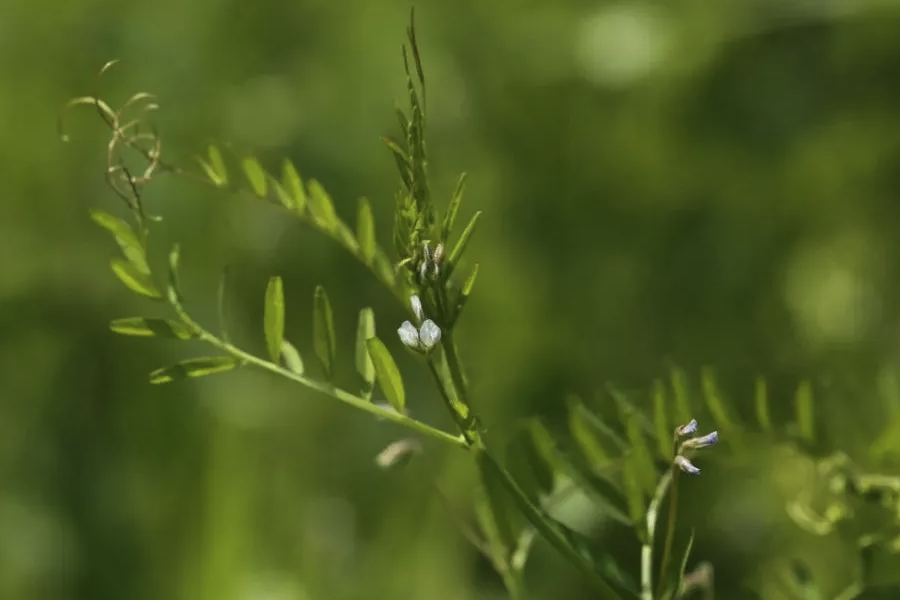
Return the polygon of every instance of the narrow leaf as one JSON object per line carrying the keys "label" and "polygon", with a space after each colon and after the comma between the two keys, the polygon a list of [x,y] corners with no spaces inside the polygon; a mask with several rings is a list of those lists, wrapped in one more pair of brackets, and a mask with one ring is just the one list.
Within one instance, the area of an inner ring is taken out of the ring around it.
{"label": "narrow leaf", "polygon": [[625,423],[635,474],[642,489],[648,496],[653,494],[655,490],[657,477],[656,468],[640,419],[641,415],[636,409],[629,407],[623,409],[622,419]]}
{"label": "narrow leaf", "polygon": [[90,210],[92,220],[112,234],[127,260],[132,263],[138,272],[149,275],[150,269],[147,263],[145,249],[128,223],[103,211],[97,210]]}
{"label": "narrow leaf", "polygon": [[297,375],[304,375],[304,365],[301,356],[296,348],[288,341],[283,339],[281,347],[281,357],[286,367],[292,372]]}
{"label": "narrow leaf", "polygon": [[663,591],[662,600],[675,600],[680,597],[683,582],[694,540],[694,531],[692,528],[689,538],[683,551],[677,561],[673,561],[670,566],[667,573],[662,574],[663,578],[662,585],[660,586]]}
{"label": "narrow leaf", "polygon": [[232,370],[240,365],[238,359],[228,356],[212,357],[189,359],[168,367],[160,368],[150,373],[150,383],[157,384],[166,383],[190,377],[200,377]]}
{"label": "narrow leaf", "polygon": [[217,177],[220,186],[227,185],[228,181],[227,169],[226,168],[221,153],[217,147],[211,144],[208,149],[208,153],[211,165]]}
{"label": "narrow leaf", "polygon": [[503,485],[494,475],[489,466],[485,464],[485,453],[480,453],[476,456],[480,475],[481,491],[484,496],[480,506],[479,515],[482,527],[487,537],[492,540],[494,547],[501,553],[502,559],[505,563],[513,552],[517,544],[521,527],[516,518],[518,513],[513,502]]}
{"label": "narrow leaf", "polygon": [[329,380],[333,374],[333,367],[336,351],[336,336],[334,328],[332,309],[325,288],[319,285],[315,290],[314,301],[314,320],[313,324],[314,342],[314,350]]}
{"label": "narrow leaf", "polygon": [[399,413],[403,414],[405,409],[405,392],[401,376],[398,367],[382,341],[375,336],[366,341],[367,347],[375,369],[377,382],[388,403]]}
{"label": "narrow leaf", "polygon": [[185,340],[197,337],[195,333],[185,325],[177,321],[159,318],[140,317],[119,318],[111,322],[110,327],[112,331],[121,335],[134,336],[155,336],[173,339]]}
{"label": "narrow leaf", "polygon": [[245,157],[242,162],[244,172],[251,186],[253,193],[260,198],[265,198],[267,191],[267,178],[265,172],[256,158],[252,157]]}
{"label": "narrow leaf", "polygon": [[317,180],[310,180],[307,186],[309,191],[308,202],[310,211],[317,224],[324,230],[329,232],[334,229],[337,223],[337,218],[331,197]]}
{"label": "narrow leaf", "polygon": [[480,218],[482,212],[478,211],[472,217],[460,236],[449,257],[449,268],[455,268],[462,256]]}
{"label": "narrow leaf", "polygon": [[376,243],[374,221],[371,206],[366,198],[361,198],[359,202],[357,221],[357,240],[359,244],[360,250],[365,260],[366,264],[371,264],[375,256],[376,250]]}
{"label": "narrow leaf", "polygon": [[172,304],[176,305],[181,303],[181,294],[179,286],[177,273],[180,259],[180,249],[178,245],[174,245],[168,256],[169,267],[168,271],[167,292],[168,301]]}
{"label": "narrow leaf", "polygon": [[531,502],[539,506],[542,496],[552,492],[554,480],[551,465],[546,461],[537,447],[529,426],[519,427],[505,449],[506,462],[510,473],[526,494]]}
{"label": "narrow leaf", "polygon": [[672,458],[673,437],[674,427],[669,421],[668,412],[668,400],[666,396],[664,385],[659,381],[655,381],[653,388],[654,424],[655,434],[659,447],[659,455],[667,460]]}
{"label": "narrow leaf", "polygon": [[583,407],[578,399],[571,396],[567,401],[568,409],[568,418],[569,432],[574,443],[593,468],[597,468],[609,464],[611,460],[611,454],[597,438],[595,431],[588,422],[582,409]]}
{"label": "narrow leaf", "polygon": [[799,386],[795,395],[795,404],[798,432],[802,440],[812,443],[814,439],[814,425],[812,397],[812,388],[809,381],[804,381]]}
{"label": "narrow leaf", "polygon": [[769,408],[767,385],[766,379],[759,375],[755,382],[755,394],[754,403],[757,420],[763,432],[768,433],[772,432],[772,426]]}
{"label": "narrow leaf", "polygon": [[209,181],[217,187],[223,187],[227,182],[220,177],[211,163],[200,157],[195,157],[198,163]]}
{"label": "narrow leaf", "polygon": [[720,394],[713,375],[710,369],[704,368],[701,373],[701,380],[703,392],[703,396],[714,422],[718,428],[727,434],[733,431],[733,424],[728,414]]}
{"label": "narrow leaf", "polygon": [[362,309],[359,314],[356,341],[356,368],[363,380],[364,384],[361,394],[364,398],[369,399],[374,389],[376,375],[374,365],[367,346],[367,341],[376,335],[373,309],[367,307]]}
{"label": "narrow leaf", "polygon": [[307,198],[302,181],[294,166],[290,161],[286,159],[283,164],[282,173],[282,184],[292,199],[294,208],[297,212],[302,214],[307,205]]}
{"label": "narrow leaf", "polygon": [[283,283],[279,276],[274,276],[269,279],[265,295],[264,320],[264,331],[270,358],[275,363],[279,362],[282,346],[285,322],[285,313]]}
{"label": "narrow leaf", "polygon": [[648,535],[646,518],[647,502],[645,494],[642,488],[640,475],[642,467],[636,463],[633,455],[629,455],[623,462],[622,474],[624,491],[628,510],[628,514],[641,543],[647,543]]}
{"label": "narrow leaf", "polygon": [[115,275],[130,289],[137,294],[153,299],[160,299],[162,296],[156,287],[151,277],[148,273],[142,272],[134,263],[122,258],[115,258],[111,260],[110,265]]}
{"label": "narrow leaf", "polygon": [[462,173],[458,179],[457,183],[446,212],[442,223],[441,236],[441,240],[448,240],[452,232],[465,188],[467,173]]}
{"label": "narrow leaf", "polygon": [[468,300],[472,292],[479,270],[479,265],[477,262],[474,266],[472,271],[465,281],[460,293],[457,301],[456,312],[453,319],[458,319],[461,312]]}
{"label": "narrow leaf", "polygon": [[670,378],[670,381],[675,401],[675,414],[676,424],[680,425],[688,423],[693,417],[693,411],[691,407],[686,375],[682,370],[673,367]]}

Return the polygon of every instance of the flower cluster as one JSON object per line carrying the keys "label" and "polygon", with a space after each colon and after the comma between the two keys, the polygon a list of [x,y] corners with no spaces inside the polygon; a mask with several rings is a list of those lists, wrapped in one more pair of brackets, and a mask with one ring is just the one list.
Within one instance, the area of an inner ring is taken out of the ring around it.
{"label": "flower cluster", "polygon": [[688,423],[676,428],[675,433],[675,437],[676,443],[680,443],[675,454],[674,463],[683,471],[689,474],[700,474],[700,469],[693,465],[689,459],[685,455],[685,451],[689,450],[700,449],[712,446],[716,444],[718,440],[718,432],[714,431],[702,436],[696,437],[691,437],[697,430],[697,420],[693,419]]}
{"label": "flower cluster", "polygon": [[440,341],[441,335],[441,329],[430,319],[425,318],[422,304],[420,298],[416,295],[412,295],[410,301],[419,328],[408,320],[403,322],[401,326],[398,330],[398,335],[405,346],[421,352],[428,352]]}

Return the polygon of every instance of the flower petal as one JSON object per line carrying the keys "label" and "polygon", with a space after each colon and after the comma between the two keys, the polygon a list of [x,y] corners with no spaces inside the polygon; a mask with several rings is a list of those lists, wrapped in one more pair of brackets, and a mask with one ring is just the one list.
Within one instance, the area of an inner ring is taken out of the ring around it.
{"label": "flower petal", "polygon": [[414,325],[408,321],[404,321],[398,330],[398,334],[402,343],[411,348],[418,348],[419,344],[419,335]]}
{"label": "flower petal", "polygon": [[440,341],[441,335],[441,330],[432,320],[426,319],[422,325],[419,333],[419,337],[423,346],[427,349],[431,349],[436,344]]}

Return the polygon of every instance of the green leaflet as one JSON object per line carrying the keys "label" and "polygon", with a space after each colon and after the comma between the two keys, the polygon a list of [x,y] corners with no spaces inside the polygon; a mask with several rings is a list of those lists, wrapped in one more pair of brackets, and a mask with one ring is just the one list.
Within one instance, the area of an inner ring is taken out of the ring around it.
{"label": "green leaflet", "polygon": [[468,244],[483,211],[477,211],[472,217],[460,236],[457,242],[449,256],[448,263],[448,267],[452,270],[457,266]]}
{"label": "green leaflet", "polygon": [[112,234],[128,262],[132,263],[138,272],[147,275],[151,272],[146,259],[146,250],[128,223],[103,211],[97,210],[90,210],[92,220]]}
{"label": "green leaflet", "polygon": [[189,359],[170,366],[155,370],[149,374],[150,383],[159,384],[171,382],[191,377],[200,377],[228,371],[240,366],[240,362],[235,358],[228,356],[209,357]]}
{"label": "green leaflet", "polygon": [[242,166],[245,174],[250,184],[252,190],[255,195],[261,198],[265,198],[267,194],[267,176],[265,172],[257,159],[253,157],[245,157],[242,162]]}
{"label": "green leaflet", "polygon": [[270,359],[275,363],[279,362],[282,346],[285,323],[285,315],[284,296],[282,278],[275,276],[269,279],[265,295],[264,318],[264,332]]}
{"label": "green leaflet", "polygon": [[317,285],[314,296],[313,332],[314,336],[314,351],[322,366],[327,378],[330,380],[333,375],[333,369],[336,352],[336,337],[334,326],[332,309],[325,288]]}
{"label": "green leaflet", "polygon": [[111,322],[110,327],[112,331],[121,335],[134,336],[155,336],[183,340],[197,338],[196,334],[185,325],[177,321],[160,318],[140,317],[119,318]]}
{"label": "green leaflet", "polygon": [[356,368],[363,380],[364,385],[361,391],[361,396],[369,400],[373,392],[376,378],[375,367],[367,346],[367,341],[376,335],[373,309],[367,307],[360,310],[358,321],[356,340],[356,352],[355,356]]}
{"label": "green leaflet", "polygon": [[357,219],[357,230],[356,235],[361,254],[367,265],[371,265],[374,259],[377,248],[375,234],[375,228],[371,205],[366,198],[360,198]]}
{"label": "green leaflet", "polygon": [[307,204],[307,196],[301,179],[294,166],[289,160],[285,159],[282,169],[282,184],[290,198],[294,209],[298,214],[302,214],[306,208]]}
{"label": "green leaflet", "polygon": [[156,287],[149,273],[142,272],[134,263],[122,258],[113,258],[110,263],[111,268],[120,281],[126,285],[129,289],[138,294],[151,299],[159,299],[163,297]]}
{"label": "green leaflet", "polygon": [[288,341],[283,338],[281,345],[281,357],[286,367],[292,372],[297,375],[303,375],[305,370],[301,356],[296,348]]}
{"label": "green leaflet", "polygon": [[320,183],[315,180],[310,180],[307,185],[309,194],[307,198],[309,210],[317,225],[327,232],[333,231],[337,225],[338,220],[331,197]]}
{"label": "green leaflet", "polygon": [[378,384],[390,405],[398,412],[403,413],[405,409],[405,392],[401,376],[398,367],[382,341],[376,337],[371,337],[366,342],[368,351],[373,363]]}

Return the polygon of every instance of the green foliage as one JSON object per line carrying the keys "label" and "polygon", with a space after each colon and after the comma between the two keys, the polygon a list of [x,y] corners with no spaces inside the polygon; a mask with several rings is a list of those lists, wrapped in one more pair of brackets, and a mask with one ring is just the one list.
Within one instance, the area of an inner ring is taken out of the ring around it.
{"label": "green foliage", "polygon": [[[696,450],[716,443],[718,432],[693,438],[697,416],[709,416],[726,442],[725,458],[753,457],[746,442],[753,432],[808,448],[818,441],[811,383],[800,383],[793,398],[794,417],[790,423],[775,423],[766,380],[757,378],[754,391],[755,423],[743,423],[709,369],[703,369],[696,393],[686,372],[676,369],[650,386],[646,408],[611,387],[604,401],[615,410],[611,420],[575,396],[566,397],[563,425],[532,418],[515,426],[508,444],[482,427],[473,405],[455,335],[460,315],[473,293],[480,266],[476,262],[460,285],[459,268],[483,213],[478,210],[456,236],[457,216],[465,189],[466,175],[461,175],[442,216],[437,213],[428,176],[425,75],[413,25],[403,52],[409,111],[398,110],[400,140],[383,139],[398,168],[401,188],[397,194],[392,236],[395,261],[379,245],[372,207],[367,199],[359,199],[353,229],[342,220],[329,193],[315,178],[304,182],[294,165],[285,159],[279,179],[268,173],[254,156],[240,159],[243,177],[231,177],[220,149],[211,145],[195,173],[168,164],[141,142],[144,138],[123,133],[118,112],[97,98],[77,98],[73,104],[94,104],[112,131],[109,172],[127,180],[111,183],[132,214],[137,228],[107,213],[92,210],[92,219],[113,236],[123,255],[110,261],[114,274],[136,295],[166,302],[173,317],[130,317],[112,321],[111,330],[122,335],[201,341],[222,355],[190,359],[151,372],[151,384],[212,375],[251,365],[431,439],[468,452],[477,468],[478,484],[471,500],[480,528],[475,546],[488,554],[513,600],[525,598],[524,571],[536,535],[543,539],[582,574],[601,599],[675,600],[686,596],[694,537],[676,544],[677,511],[680,481],[700,471],[691,461]],[[176,244],[169,254],[166,294],[159,292],[146,256],[150,227],[160,218],[145,215],[141,193],[156,171],[191,175],[212,187],[270,203],[339,244],[371,272],[415,318],[399,328],[400,339],[425,363],[456,427],[449,433],[409,416],[402,373],[383,340],[376,335],[374,310],[366,306],[359,310],[355,342],[355,368],[363,383],[358,393],[337,387],[337,336],[332,305],[323,286],[314,288],[312,346],[323,373],[321,380],[308,376],[297,348],[284,338],[286,314],[282,278],[273,276],[267,284],[262,322],[268,357],[261,358],[231,342],[225,330],[223,276],[219,301],[221,334],[209,332],[186,311],[178,281],[180,250]],[[800,526],[818,535],[850,531],[864,559],[877,550],[900,555],[900,481],[863,471],[840,453],[818,463],[825,502],[813,493],[790,504],[786,511]],[[621,556],[564,523],[552,512],[562,493],[578,490],[605,518],[630,529],[641,546],[639,583],[623,563]],[[417,437],[391,443],[375,460],[384,468],[397,466],[425,452]],[[123,147],[137,152],[150,164],[143,178],[134,178],[121,167],[117,154]],[[372,402],[376,383],[390,408]],[[876,517],[860,524],[863,509],[875,509]],[[129,103],[150,97],[139,93]]]}

